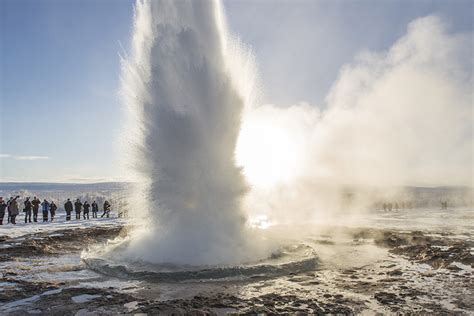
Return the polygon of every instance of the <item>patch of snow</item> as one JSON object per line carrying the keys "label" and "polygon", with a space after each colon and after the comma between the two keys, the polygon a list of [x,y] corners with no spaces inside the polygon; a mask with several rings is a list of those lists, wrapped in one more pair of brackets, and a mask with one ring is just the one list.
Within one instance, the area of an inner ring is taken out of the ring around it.
{"label": "patch of snow", "polygon": [[72,301],[75,303],[83,303],[88,302],[95,299],[100,297],[102,295],[95,295],[83,294],[81,295],[80,295],[72,297]]}
{"label": "patch of snow", "polygon": [[458,262],[454,262],[451,264],[461,269],[466,272],[471,273],[473,272],[473,268],[471,266],[463,264],[463,263]]}
{"label": "patch of snow", "polygon": [[120,290],[124,292],[133,292],[139,289],[140,281],[132,280],[128,280],[113,279],[109,280],[97,281],[96,280],[88,282],[81,282],[75,286],[72,287],[91,288],[107,288],[112,287],[117,290]]}
{"label": "patch of snow", "polygon": [[2,311],[6,313],[11,312],[25,305],[28,305],[36,301],[42,297],[40,296],[43,296],[55,294],[59,293],[63,290],[61,289],[57,289],[53,290],[50,290],[40,294],[27,298],[15,301],[5,304],[2,306],[0,306],[0,315]]}
{"label": "patch of snow", "polygon": [[6,289],[4,288],[10,287],[14,287],[18,284],[17,283],[11,282],[0,282],[0,292],[4,290]]}
{"label": "patch of snow", "polygon": [[29,310],[27,311],[29,315],[30,314],[41,314],[42,312],[41,310],[37,309],[32,309],[34,310]]}
{"label": "patch of snow", "polygon": [[62,289],[57,289],[53,290],[50,290],[45,292],[40,295],[42,296],[50,295],[54,294],[57,294],[62,292]]}
{"label": "patch of snow", "polygon": [[134,301],[130,302],[126,303],[125,302],[124,307],[128,309],[128,311],[130,311],[136,309],[138,305],[138,301]]}
{"label": "patch of snow", "polygon": [[88,314],[89,310],[84,308],[85,309],[81,309],[76,312],[75,316],[83,316]]}
{"label": "patch of snow", "polygon": [[432,245],[433,248],[437,248],[441,250],[441,251],[445,251],[449,249],[451,247],[449,246],[444,246],[436,245]]}
{"label": "patch of snow", "polygon": [[51,236],[63,236],[59,233],[54,233],[54,231],[60,230],[81,228],[98,227],[104,226],[111,227],[119,225],[127,224],[128,220],[125,218],[112,217],[108,218],[99,218],[95,219],[91,218],[86,220],[82,219],[78,220],[73,219],[69,221],[65,221],[65,214],[53,222],[29,223],[18,223],[15,225],[9,224],[0,226],[0,237],[2,234],[11,238],[15,238],[15,241],[23,241],[25,235],[48,232],[51,232]]}
{"label": "patch of snow", "polygon": [[85,280],[96,279],[100,276],[95,272],[84,269],[85,270],[71,271],[55,271],[53,267],[53,269],[43,272],[37,273],[35,279],[57,281],[74,281]]}
{"label": "patch of snow", "polygon": [[57,237],[64,236],[64,234],[60,233],[53,233],[55,234],[50,234],[49,237]]}

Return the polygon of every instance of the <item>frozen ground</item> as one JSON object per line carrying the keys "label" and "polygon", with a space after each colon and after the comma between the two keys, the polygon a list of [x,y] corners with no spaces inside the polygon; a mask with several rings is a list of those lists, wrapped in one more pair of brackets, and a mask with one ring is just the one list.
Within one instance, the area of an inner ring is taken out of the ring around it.
{"label": "frozen ground", "polygon": [[[58,230],[83,229],[98,227],[108,227],[122,225],[127,221],[122,218],[117,218],[114,213],[113,218],[100,218],[101,214],[100,212],[97,219],[82,220],[82,216],[80,221],[74,219],[66,221],[65,214],[60,214],[58,214],[53,222],[42,222],[42,216],[37,223],[24,223],[24,215],[20,214],[17,218],[17,224],[13,225],[9,224],[0,226],[0,235],[5,235],[14,238],[19,238],[25,235],[30,235],[38,233],[47,233],[51,236],[54,236],[54,232]],[[74,218],[75,214],[73,212],[72,216]],[[5,220],[6,222],[6,215]]]}
{"label": "frozen ground", "polygon": [[379,211],[377,212],[371,212],[368,217],[366,214],[354,215],[350,217],[341,217],[341,224],[346,226],[365,227],[372,227],[403,230],[418,230],[438,232],[444,232],[464,234],[474,232],[474,213],[471,208],[463,207],[450,208],[449,210],[445,210],[433,207],[429,208],[404,209],[390,212]]}
{"label": "frozen ground", "polygon": [[199,313],[292,313],[301,312],[350,313],[354,312],[409,313],[416,312],[473,314],[474,310],[472,298],[474,294],[473,274],[474,258],[473,222],[474,211],[464,208],[451,210],[421,209],[387,212],[375,212],[344,220],[337,224],[321,223],[297,227],[271,226],[265,232],[270,237],[293,236],[288,242],[310,246],[316,253],[318,265],[309,271],[295,271],[285,275],[273,276],[262,274],[240,279],[214,279],[160,282],[111,272],[106,275],[92,271],[81,260],[81,252],[91,245],[104,243],[120,234],[126,234],[127,220],[115,218],[64,222],[63,213],[55,223],[28,225],[6,226],[0,227],[0,315],[44,314],[49,315],[128,314],[143,313],[149,314],[194,312]]}

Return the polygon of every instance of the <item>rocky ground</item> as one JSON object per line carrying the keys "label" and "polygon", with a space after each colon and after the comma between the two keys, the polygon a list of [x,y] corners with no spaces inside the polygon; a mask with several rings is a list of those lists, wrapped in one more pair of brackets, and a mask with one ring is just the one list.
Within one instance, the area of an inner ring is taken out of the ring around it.
{"label": "rocky ground", "polygon": [[144,281],[115,279],[90,271],[80,260],[80,253],[88,245],[126,234],[127,229],[120,225],[113,227],[92,227],[77,229],[56,230],[52,233],[42,232],[15,238],[0,236],[0,315],[42,314],[46,315],[189,314],[213,314],[236,313],[246,314],[309,313],[330,313],[347,314],[368,311],[388,313],[474,314],[474,287],[472,273],[474,262],[472,239],[448,234],[429,234],[425,232],[366,229],[343,229],[343,238],[329,235],[316,235],[309,239],[317,252],[321,254],[321,265],[314,271],[291,274],[274,278],[260,276],[238,281],[214,280],[157,284]]}

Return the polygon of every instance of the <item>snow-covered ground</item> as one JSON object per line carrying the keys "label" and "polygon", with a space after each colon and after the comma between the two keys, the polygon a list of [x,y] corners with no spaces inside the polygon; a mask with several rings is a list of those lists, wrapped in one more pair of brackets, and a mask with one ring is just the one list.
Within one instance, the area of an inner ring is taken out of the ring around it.
{"label": "snow-covered ground", "polygon": [[[111,214],[109,218],[105,217],[100,219],[101,212],[98,218],[83,219],[81,213],[81,220],[75,220],[75,214],[73,213],[73,219],[66,221],[66,214],[57,214],[54,221],[42,222],[42,216],[38,222],[24,223],[24,215],[20,214],[17,218],[17,225],[10,224],[0,225],[0,236],[5,235],[9,237],[13,237],[18,238],[25,235],[50,231],[53,235],[55,230],[78,229],[101,226],[114,226],[126,224],[128,220],[125,218],[118,218],[116,214]],[[4,221],[6,223],[6,215]]]}
{"label": "snow-covered ground", "polygon": [[387,229],[412,230],[431,231],[441,231],[453,233],[458,233],[462,234],[474,232],[474,208],[464,207],[458,207],[443,210],[439,208],[426,208],[404,209],[389,211],[378,210],[374,211],[357,213],[341,217],[339,221],[341,225],[360,227],[369,227]]}
{"label": "snow-covered ground", "polygon": [[[431,246],[418,249],[429,254],[438,250],[449,262],[449,256],[458,254],[460,243],[472,247],[474,243],[474,209],[458,207],[446,210],[426,207],[385,212],[379,209],[338,217],[336,221],[309,223],[297,228],[272,225],[271,214],[259,225],[270,237],[272,233],[302,243],[314,249],[318,259],[318,267],[313,271],[286,275],[273,278],[257,277],[246,281],[216,280],[167,283],[122,277],[118,278],[92,271],[81,259],[81,251],[94,244],[106,242],[108,235],[96,236],[99,229],[102,235],[129,223],[130,219],[117,217],[117,210],[113,210],[110,218],[94,218],[76,220],[73,212],[71,221],[66,221],[64,209],[58,209],[55,221],[43,223],[40,212],[40,222],[24,224],[24,212],[17,217],[17,225],[7,224],[0,227],[0,237],[5,236],[0,245],[5,260],[0,262],[0,315],[43,314],[62,311],[66,314],[86,315],[91,312],[109,315],[145,312],[152,314],[183,311],[192,306],[208,313],[210,305],[224,306],[221,311],[258,313],[260,306],[270,306],[266,313],[289,312],[317,312],[320,305],[325,312],[340,313],[358,312],[367,313],[473,313],[474,306],[471,302],[473,264],[454,261],[439,267],[409,257],[410,253],[397,253],[389,246],[375,242],[372,230],[390,234],[385,239],[390,242],[413,236],[422,240],[426,237],[432,238]],[[57,199],[100,196],[116,202],[123,192],[94,187],[95,192],[86,186],[83,192],[59,189],[34,192],[41,198],[55,195]],[[44,252],[30,255],[30,246],[44,248]],[[413,245],[407,242],[401,248]],[[280,233],[288,228],[288,234]],[[222,300],[221,294],[229,296]],[[33,195],[32,190],[25,195]]]}

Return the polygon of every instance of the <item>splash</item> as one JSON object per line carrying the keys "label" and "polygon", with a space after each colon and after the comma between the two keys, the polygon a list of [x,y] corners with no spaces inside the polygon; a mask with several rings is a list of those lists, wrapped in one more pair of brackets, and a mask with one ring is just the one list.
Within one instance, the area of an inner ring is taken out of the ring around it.
{"label": "splash", "polygon": [[251,54],[232,39],[227,30],[221,5],[219,1],[137,1],[135,11],[132,56],[124,60],[122,80],[124,98],[129,110],[129,127],[127,131],[126,144],[129,153],[128,162],[138,184],[130,201],[131,209],[146,221],[134,232],[126,252],[128,257],[154,262],[168,262],[188,264],[213,264],[238,262],[248,255],[249,249],[243,234],[246,220],[241,210],[241,199],[246,190],[246,184],[241,171],[235,164],[234,152],[239,131],[242,111],[254,98],[254,75]]}

